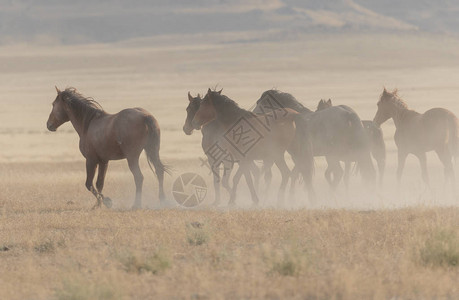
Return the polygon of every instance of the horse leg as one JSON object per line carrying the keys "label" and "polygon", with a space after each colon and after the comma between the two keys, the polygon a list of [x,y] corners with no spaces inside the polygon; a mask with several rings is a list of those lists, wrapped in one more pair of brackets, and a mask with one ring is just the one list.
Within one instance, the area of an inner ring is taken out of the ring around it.
{"label": "horse leg", "polygon": [[222,181],[222,186],[226,189],[229,194],[231,194],[231,188],[229,184],[229,181],[232,170],[234,167],[234,163],[225,163],[224,161],[224,167]]}
{"label": "horse leg", "polygon": [[259,187],[259,183],[261,174],[261,172],[257,165],[252,161],[250,164],[250,170],[253,175],[254,179],[254,185],[256,190],[258,191]]}
{"label": "horse leg", "polygon": [[101,206],[102,201],[101,197],[95,188],[94,189],[93,182],[97,166],[97,162],[91,159],[87,159],[86,162],[86,170],[87,174],[86,181],[85,185],[88,190],[89,191],[96,197],[97,201],[95,205],[94,205],[92,209],[93,209],[97,208]]}
{"label": "horse leg", "polygon": [[422,153],[417,153],[416,155],[418,158],[420,162],[422,177],[423,180],[427,187],[430,187],[429,177],[428,174],[426,158],[426,153],[424,152],[420,152]]}
{"label": "horse leg", "polygon": [[219,165],[213,162],[211,164],[210,160],[211,161],[209,158],[209,166],[210,166],[213,177],[213,182],[215,194],[215,200],[213,204],[211,205],[217,206],[220,202],[221,199],[220,198],[221,195],[220,190],[220,174]]}
{"label": "horse leg", "polygon": [[220,195],[221,197],[220,188],[220,173],[218,165],[217,167],[213,166],[212,169],[213,177],[213,181],[215,193],[215,200],[213,204],[211,204],[215,206],[219,205],[220,201]]}
{"label": "horse leg", "polygon": [[285,188],[288,182],[290,175],[290,171],[287,165],[283,156],[283,155],[278,158],[275,161],[276,166],[278,167],[281,173],[282,178],[281,180],[281,184],[278,193],[278,202],[280,203],[284,201],[285,192]]}
{"label": "horse leg", "polygon": [[340,163],[337,159],[329,157],[326,157],[327,164],[328,164],[327,168],[325,172],[325,177],[327,181],[332,188],[332,189],[336,189],[337,186],[341,180],[343,175],[343,171]]}
{"label": "horse leg", "polygon": [[332,189],[336,189],[343,176],[343,172],[344,173],[341,165],[339,161],[337,159],[336,161],[332,163],[331,168],[333,172],[333,179],[331,183]]}
{"label": "horse leg", "polygon": [[142,187],[144,178],[140,170],[139,163],[139,156],[134,156],[127,159],[128,161],[128,165],[134,177],[136,188],[136,192],[135,201],[132,207],[134,209],[141,208],[141,203]]}
{"label": "horse leg", "polygon": [[452,156],[449,151],[450,150],[444,149],[442,150],[436,150],[436,152],[440,160],[444,166],[445,182],[445,186],[449,181],[452,189],[452,193],[454,197],[456,195],[455,184],[455,174],[452,161]]}
{"label": "horse leg", "polygon": [[272,177],[272,170],[273,162],[271,161],[264,161],[263,164],[263,168],[264,178],[266,186],[267,187],[269,187],[271,185]]}
{"label": "horse leg", "polygon": [[235,203],[237,191],[237,186],[243,173],[242,167],[241,163],[239,163],[239,167],[236,173],[233,178],[233,186],[231,192],[229,203],[229,205],[234,205]]}
{"label": "horse leg", "polygon": [[344,176],[344,182],[346,193],[346,195],[348,195],[349,189],[349,184],[350,174],[352,166],[352,162],[348,161],[345,161]]}
{"label": "horse leg", "polygon": [[[293,153],[291,153],[295,165],[290,174],[291,179],[290,194],[293,197],[295,190],[296,183],[299,178],[300,173],[302,174],[304,185],[305,190],[307,191],[309,200],[315,200],[315,193],[314,189],[312,185],[312,178],[314,171],[314,160],[311,153],[306,153],[306,155],[298,156]],[[309,158],[307,154],[311,155]]]}
{"label": "horse leg", "polygon": [[[251,171],[251,167],[250,165],[248,166],[243,166],[243,173],[245,177],[247,185],[248,185],[252,200],[254,205],[258,205],[259,201],[254,184],[252,178]],[[249,163],[254,165],[253,161]]]}
{"label": "horse leg", "polygon": [[331,177],[332,171],[332,169],[329,163],[328,162],[327,167],[325,171],[324,176],[329,185],[332,186],[333,184],[332,175]]}
{"label": "horse leg", "polygon": [[290,187],[290,192],[289,190],[290,196],[292,199],[295,194],[296,186],[297,179],[298,181],[300,171],[299,170],[297,164],[296,166],[296,163],[291,172],[290,179],[291,180]]}
{"label": "horse leg", "polygon": [[377,161],[379,177],[379,186],[382,187],[383,183],[384,176],[385,170],[385,159],[381,158],[378,158]]}
{"label": "horse leg", "polygon": [[398,151],[398,157],[397,176],[397,189],[400,190],[401,179],[407,156],[407,153],[403,151],[399,150]]}
{"label": "horse leg", "polygon": [[270,160],[264,160],[263,163],[263,169],[265,185],[266,185],[265,192],[267,196],[269,193],[269,189],[271,185],[272,177],[272,170],[273,162]]}
{"label": "horse leg", "polygon": [[[104,197],[102,193],[104,185],[104,181],[105,179],[106,173],[108,166],[108,162],[100,162],[98,166],[98,175],[96,183],[96,187],[98,192],[102,199],[111,200],[107,197]],[[110,201],[108,205],[108,207],[110,207],[111,201]],[[104,203],[107,207],[107,203],[105,202]]]}
{"label": "horse leg", "polygon": [[[313,171],[313,165],[309,165],[311,166],[304,166],[304,171],[302,171],[304,183],[304,187],[308,194],[308,197],[309,201],[314,201],[316,200],[316,196],[314,188],[312,183]],[[298,180],[299,175],[299,171],[297,167],[295,165],[295,167],[292,171],[292,181],[294,181]],[[293,173],[295,172],[296,174]]]}
{"label": "horse leg", "polygon": [[106,173],[108,166],[108,162],[100,162],[98,165],[98,175],[96,183],[96,187],[99,194],[102,194],[102,190],[103,190]]}

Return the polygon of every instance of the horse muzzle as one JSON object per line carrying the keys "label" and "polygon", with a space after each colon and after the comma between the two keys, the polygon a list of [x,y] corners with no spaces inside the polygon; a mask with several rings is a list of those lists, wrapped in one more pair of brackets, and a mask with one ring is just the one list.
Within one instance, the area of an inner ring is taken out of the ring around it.
{"label": "horse muzzle", "polygon": [[48,121],[47,125],[47,129],[52,132],[54,132],[58,129],[52,124],[51,125]]}
{"label": "horse muzzle", "polygon": [[193,129],[198,130],[200,130],[202,126],[201,122],[194,119],[192,121],[192,125]]}
{"label": "horse muzzle", "polygon": [[193,131],[193,128],[190,128],[190,126],[184,125],[183,128],[184,133],[187,135],[191,135]]}

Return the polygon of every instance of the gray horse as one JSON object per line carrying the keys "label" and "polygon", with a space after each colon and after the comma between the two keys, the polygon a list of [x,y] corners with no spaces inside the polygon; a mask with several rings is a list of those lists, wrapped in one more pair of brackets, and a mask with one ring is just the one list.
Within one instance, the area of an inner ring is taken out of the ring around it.
{"label": "gray horse", "polygon": [[[363,180],[373,184],[375,177],[375,170],[371,159],[370,150],[370,145],[363,125],[357,114],[350,107],[344,106],[337,106],[331,107],[325,110],[314,112],[307,108],[297,100],[290,93],[285,93],[275,90],[268,90],[263,93],[258,101],[256,106],[253,111],[258,114],[265,113],[277,109],[290,108],[300,113],[301,117],[297,122],[297,125],[307,132],[307,136],[311,140],[314,156],[325,156],[328,164],[332,170],[342,170],[334,174],[333,179],[330,178],[329,182],[332,187],[336,187],[344,174],[340,165],[340,161],[356,161],[359,166]],[[270,170],[269,165],[265,170]]]}
{"label": "gray horse", "polygon": [[[376,161],[378,166],[379,180],[379,184],[382,185],[384,174],[385,168],[386,150],[386,146],[384,140],[382,129],[380,127],[376,126],[374,122],[370,120],[361,120],[370,143],[371,154]],[[344,178],[344,182],[347,189],[349,184],[349,178],[351,166],[351,161],[345,161]],[[319,101],[316,111],[327,109],[333,106],[331,99],[327,100],[323,100],[323,99]],[[342,170],[330,170],[330,167],[328,167],[325,174],[328,181],[330,181],[331,173],[334,172],[342,172]],[[347,106],[343,106],[341,107],[347,108]]]}

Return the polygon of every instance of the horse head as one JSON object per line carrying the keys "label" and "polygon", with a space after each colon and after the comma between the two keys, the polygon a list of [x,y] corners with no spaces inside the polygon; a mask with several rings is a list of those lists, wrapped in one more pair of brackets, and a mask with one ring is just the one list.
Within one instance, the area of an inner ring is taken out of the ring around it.
{"label": "horse head", "polygon": [[197,111],[199,110],[202,100],[201,96],[199,94],[195,97],[193,97],[188,91],[188,97],[189,103],[186,109],[187,114],[184,126],[183,125],[183,130],[186,135],[191,135],[194,129],[200,130],[199,129],[201,128],[196,128],[192,126],[192,121],[194,118]]}
{"label": "horse head", "polygon": [[220,96],[222,90],[218,91],[213,91],[209,88],[207,93],[205,97],[201,100],[200,106],[195,115],[192,121],[192,125],[194,129],[200,129],[204,125],[216,119],[217,113],[214,104],[213,105],[214,98]]}
{"label": "horse head", "polygon": [[397,91],[396,89],[392,92],[387,91],[385,87],[380,97],[379,101],[377,103],[378,109],[373,120],[374,124],[378,127],[387,120],[392,117],[393,113],[393,99],[398,96],[397,95]]}
{"label": "horse head", "polygon": [[69,117],[67,112],[65,108],[65,104],[62,96],[62,92],[56,87],[57,95],[55,99],[52,104],[52,110],[49,116],[47,123],[47,127],[49,131],[56,131],[59,126],[68,121],[69,121]]}

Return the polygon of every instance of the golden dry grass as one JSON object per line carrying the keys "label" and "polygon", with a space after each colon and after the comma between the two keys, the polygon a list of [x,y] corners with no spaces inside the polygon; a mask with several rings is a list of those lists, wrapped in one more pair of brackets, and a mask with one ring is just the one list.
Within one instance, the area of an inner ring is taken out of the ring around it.
{"label": "golden dry grass", "polygon": [[[266,209],[221,211],[209,210],[191,211],[175,209],[128,211],[103,209],[91,211],[92,197],[84,190],[82,176],[74,171],[82,167],[80,162],[63,164],[57,171],[54,164],[4,164],[0,200],[0,299],[254,299],[392,299],[458,299],[459,208],[409,208],[397,210],[365,211],[333,210],[299,210],[293,211]],[[132,186],[132,181],[113,179],[119,189],[109,191],[117,196],[124,195],[124,186]],[[132,196],[130,189],[125,196]]]}

